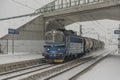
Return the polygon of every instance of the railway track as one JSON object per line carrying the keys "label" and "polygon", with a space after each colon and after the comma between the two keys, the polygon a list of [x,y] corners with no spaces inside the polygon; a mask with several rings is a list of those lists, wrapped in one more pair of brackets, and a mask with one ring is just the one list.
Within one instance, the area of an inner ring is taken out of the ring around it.
{"label": "railway track", "polygon": [[68,80],[75,80],[79,78],[79,77],[90,69],[93,68],[97,63],[98,65],[98,62],[105,58],[107,55],[111,54],[116,52],[116,50],[111,51],[109,54],[105,54],[100,57],[93,63],[89,66],[88,66],[84,69],[76,74],[69,78]]}
{"label": "railway track", "polygon": [[17,77],[28,74],[34,72],[48,68],[52,67],[53,66],[55,65],[53,64],[47,64],[43,63],[45,64],[41,64],[29,67],[20,69],[17,70],[4,73],[1,73],[0,76],[0,80],[7,80],[11,79],[12,80]]}
{"label": "railway track", "polygon": [[[46,63],[38,65],[29,67],[27,68],[19,69],[16,71],[5,73],[0,74],[0,80],[21,80],[19,79],[24,80],[34,80],[39,79],[37,80],[41,79],[39,80],[43,79],[47,80],[51,79],[56,80],[58,79],[52,79],[56,77],[57,77],[57,76],[65,73],[75,68],[81,66],[79,65],[84,65],[86,62],[86,64],[90,61],[96,59],[92,56],[88,57],[85,57],[71,61],[65,63],[59,64],[55,65],[57,64],[44,64]],[[102,53],[106,53],[108,51],[102,51]],[[72,80],[71,78],[70,80]],[[75,74],[74,75],[75,77]]]}
{"label": "railway track", "polygon": [[[107,54],[97,56],[93,58],[87,60],[75,66],[62,71],[50,76],[46,78],[43,79],[46,80],[62,80],[60,79],[64,78],[64,80],[75,80],[81,75],[86,72],[90,69],[94,67],[94,65],[96,65],[99,61],[103,59],[108,55],[111,53],[115,52],[113,51],[111,52],[110,52]],[[66,77],[64,76],[67,75]]]}
{"label": "railway track", "polygon": [[40,66],[45,65],[45,63],[41,64],[30,66],[24,68],[20,68],[18,69],[5,72],[0,73],[0,76],[5,75],[16,72],[28,69],[34,68]]}
{"label": "railway track", "polygon": [[87,63],[89,60],[93,59],[91,58],[89,59],[88,59],[84,61],[83,61],[76,65],[72,67],[66,69],[60,72],[56,73],[56,74],[44,79],[45,80],[49,80],[60,75],[65,73],[66,72],[79,66],[85,64],[83,63]]}
{"label": "railway track", "polygon": [[[21,79],[24,80],[42,80],[47,78],[45,77],[48,77],[54,74],[64,71],[66,69],[76,66],[80,64],[82,65],[84,61],[88,62],[86,60],[93,58],[93,56],[89,56],[91,57],[85,57],[74,60],[69,62],[58,65],[55,67],[49,68],[43,71],[41,71],[32,75],[26,76],[28,77]],[[108,51],[104,50],[100,53],[105,53]],[[57,80],[57,79],[56,78],[56,80]]]}

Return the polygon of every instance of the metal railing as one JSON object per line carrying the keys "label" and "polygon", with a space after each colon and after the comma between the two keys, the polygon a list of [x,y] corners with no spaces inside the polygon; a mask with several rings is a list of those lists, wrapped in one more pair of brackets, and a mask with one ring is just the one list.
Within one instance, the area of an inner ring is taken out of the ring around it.
{"label": "metal railing", "polygon": [[88,4],[93,4],[103,2],[108,1],[110,0],[55,0],[51,2],[41,8],[40,8],[34,11],[36,12],[28,14],[17,16],[5,18],[1,18],[0,21],[12,19],[23,17],[37,15],[40,13],[49,12],[60,9],[68,8],[81,5]]}
{"label": "metal railing", "polygon": [[36,13],[41,13],[48,12],[60,9],[67,8],[68,8],[81,5],[86,4],[97,3],[105,0],[55,0],[51,2],[41,8],[37,9],[35,12]]}

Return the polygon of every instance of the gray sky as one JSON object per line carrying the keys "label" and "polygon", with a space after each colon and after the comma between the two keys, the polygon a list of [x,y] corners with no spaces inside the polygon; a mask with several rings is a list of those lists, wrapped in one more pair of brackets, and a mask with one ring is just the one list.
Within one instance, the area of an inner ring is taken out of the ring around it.
{"label": "gray sky", "polygon": [[[35,10],[52,1],[54,0],[0,0],[0,18],[4,18],[7,17],[20,15],[25,14],[31,13],[35,11]],[[83,32],[85,36],[88,36],[97,38],[97,35],[95,34],[99,33],[101,37],[102,36],[106,36],[107,38],[111,38],[111,35],[112,37],[113,35],[112,39],[113,37],[117,37],[117,35],[114,35],[114,29],[118,29],[117,28],[120,23],[120,21],[106,20],[100,20],[96,21],[92,21],[84,22],[75,23],[67,27],[70,29],[72,29],[76,31],[80,30],[78,29],[80,24],[84,25],[83,26]],[[0,21],[0,37],[5,36],[3,35],[7,34],[8,30],[8,28],[17,28],[21,25],[22,25],[26,22],[27,22],[33,18],[35,17],[24,17],[26,18],[21,18],[17,19],[4,21]],[[74,29],[73,27],[74,25]]]}
{"label": "gray sky", "polygon": [[34,12],[35,10],[48,3],[54,0],[0,0],[0,18],[6,17],[19,15],[23,14],[30,13]]}
{"label": "gray sky", "polygon": [[[53,0],[0,0],[0,18],[4,18],[14,16],[26,14],[34,12],[35,10],[39,8],[52,1]],[[8,28],[15,28],[15,29],[19,27],[21,25],[22,25],[27,22],[33,18],[35,17],[22,17],[24,18],[14,19],[2,21],[0,21],[0,37],[1,37],[7,34],[8,32]]]}

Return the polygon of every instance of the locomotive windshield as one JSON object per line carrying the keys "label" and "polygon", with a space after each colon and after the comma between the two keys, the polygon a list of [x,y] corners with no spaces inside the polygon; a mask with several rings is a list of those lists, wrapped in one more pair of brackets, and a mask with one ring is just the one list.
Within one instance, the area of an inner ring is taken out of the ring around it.
{"label": "locomotive windshield", "polygon": [[46,33],[46,41],[49,42],[64,42],[64,36],[63,32],[54,30],[47,32]]}

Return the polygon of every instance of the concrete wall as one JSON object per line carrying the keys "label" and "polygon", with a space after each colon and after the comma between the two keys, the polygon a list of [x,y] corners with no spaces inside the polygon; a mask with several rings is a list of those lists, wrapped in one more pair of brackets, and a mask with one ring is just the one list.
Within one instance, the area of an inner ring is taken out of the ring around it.
{"label": "concrete wall", "polygon": [[[23,25],[18,28],[19,32],[19,34],[15,34],[14,37],[15,40],[44,40],[44,25],[45,27],[44,22],[44,18],[41,16],[38,17],[31,21]],[[6,40],[7,39],[11,40],[13,37],[13,35],[9,34],[8,34],[0,39],[4,40],[5,39]]]}
{"label": "concrete wall", "polygon": [[12,53],[13,46],[12,43],[13,38],[14,40],[14,52],[17,53],[41,53],[43,52],[44,36],[44,18],[41,16],[38,17],[31,21],[23,25],[18,28],[19,32],[19,34],[8,34],[0,39],[1,49],[4,55],[4,53]]}
{"label": "concrete wall", "polygon": [[14,54],[18,54],[19,52],[19,54],[26,53],[43,53],[44,49],[43,50],[44,40],[14,40],[14,44],[13,41],[13,40],[1,40],[0,42],[2,46],[1,49],[3,52],[3,53],[7,53],[12,54],[14,49]]}

